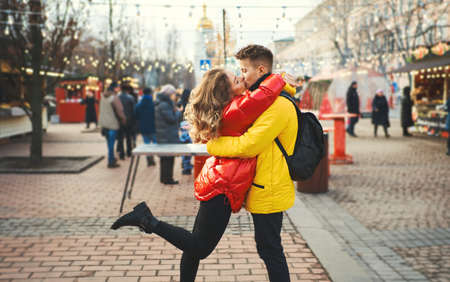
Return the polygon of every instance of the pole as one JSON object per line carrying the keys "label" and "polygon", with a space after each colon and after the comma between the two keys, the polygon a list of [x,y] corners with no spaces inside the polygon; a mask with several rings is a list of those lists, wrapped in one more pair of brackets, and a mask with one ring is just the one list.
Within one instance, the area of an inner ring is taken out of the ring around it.
{"label": "pole", "polygon": [[223,41],[224,57],[224,63],[225,67],[227,63],[227,59],[226,44],[226,13],[225,9],[223,9]]}

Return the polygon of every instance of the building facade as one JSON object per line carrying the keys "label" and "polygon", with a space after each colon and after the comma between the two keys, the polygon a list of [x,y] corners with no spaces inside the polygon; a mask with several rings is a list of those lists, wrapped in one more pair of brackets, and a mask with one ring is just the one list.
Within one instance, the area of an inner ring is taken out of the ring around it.
{"label": "building facade", "polygon": [[293,44],[276,55],[277,63],[282,67],[292,67],[296,70],[304,73],[314,75],[323,70],[344,67],[352,65],[363,65],[384,73],[405,63],[415,50],[421,46],[430,46],[450,40],[449,2],[444,0],[377,0],[373,1],[363,0],[326,0],[297,22],[295,26],[295,40]]}

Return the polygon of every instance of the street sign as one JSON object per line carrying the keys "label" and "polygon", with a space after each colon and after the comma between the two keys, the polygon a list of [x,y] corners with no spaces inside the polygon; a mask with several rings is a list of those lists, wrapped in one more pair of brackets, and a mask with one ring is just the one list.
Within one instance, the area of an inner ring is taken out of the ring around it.
{"label": "street sign", "polygon": [[200,70],[203,71],[209,71],[207,70],[211,69],[211,60],[209,59],[201,59],[200,62]]}

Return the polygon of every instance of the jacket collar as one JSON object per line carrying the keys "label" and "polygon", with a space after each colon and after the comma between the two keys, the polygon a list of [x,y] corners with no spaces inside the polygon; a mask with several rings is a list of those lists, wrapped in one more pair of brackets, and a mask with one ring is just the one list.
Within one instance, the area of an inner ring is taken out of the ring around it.
{"label": "jacket collar", "polygon": [[251,91],[252,91],[256,90],[259,86],[267,77],[271,75],[270,71],[269,73],[267,73],[262,76],[251,86],[250,86],[248,90]]}

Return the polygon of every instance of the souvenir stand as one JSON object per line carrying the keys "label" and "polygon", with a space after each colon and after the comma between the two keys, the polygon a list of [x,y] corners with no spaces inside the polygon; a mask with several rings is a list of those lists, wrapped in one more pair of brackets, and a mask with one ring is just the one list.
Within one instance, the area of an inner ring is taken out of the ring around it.
{"label": "souvenir stand", "polygon": [[[85,105],[80,104],[85,97],[87,92],[91,91],[96,99],[99,100],[101,95],[102,84],[98,81],[97,77],[89,77],[69,79],[60,82],[55,89],[56,102],[57,106],[57,113],[59,117],[59,122],[64,123],[75,123],[84,122],[85,118]],[[98,114],[98,103],[96,109]]]}
{"label": "souvenir stand", "polygon": [[[6,62],[0,60],[0,139],[23,134],[30,133],[32,130],[32,125],[30,119],[27,115],[21,104],[17,99],[25,94],[25,87],[22,83],[19,88],[15,86],[13,82],[18,76],[17,72],[14,72]],[[42,107],[42,124],[43,130],[46,130],[48,125],[47,116],[47,107]],[[30,108],[29,104],[26,102],[24,106]]]}
{"label": "souvenir stand", "polygon": [[[412,86],[411,97],[414,102],[413,115],[416,125],[422,131],[432,135],[447,137],[448,132],[445,129],[445,121],[448,113],[442,107],[450,96],[450,53],[446,47],[446,54],[431,56],[421,59],[406,65],[392,72],[395,73],[410,73],[412,77]],[[428,54],[428,51],[422,51],[427,47],[421,47],[421,54]]]}

